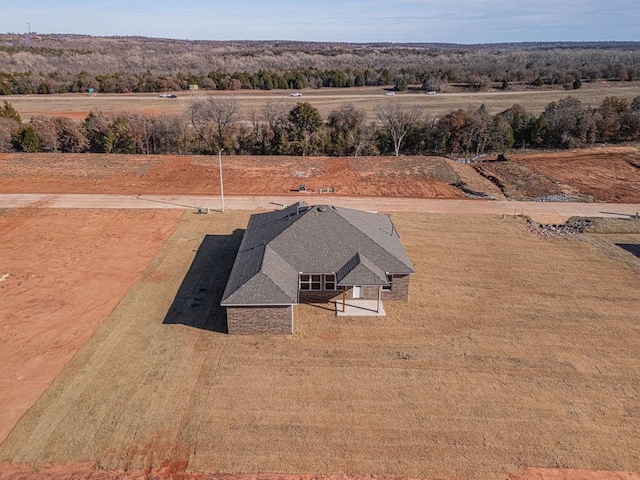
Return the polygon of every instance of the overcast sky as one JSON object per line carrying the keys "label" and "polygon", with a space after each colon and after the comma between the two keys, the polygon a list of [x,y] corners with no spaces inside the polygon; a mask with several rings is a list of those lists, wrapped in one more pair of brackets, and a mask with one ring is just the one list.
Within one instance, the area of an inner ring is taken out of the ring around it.
{"label": "overcast sky", "polygon": [[70,33],[100,35],[131,35],[191,39],[230,40],[289,40],[367,42],[423,42],[478,43],[532,41],[640,41],[640,0],[457,0],[351,0],[277,1],[235,0],[215,1],[193,0],[85,0],[0,0],[0,32],[25,33],[29,22],[32,31],[43,33]]}

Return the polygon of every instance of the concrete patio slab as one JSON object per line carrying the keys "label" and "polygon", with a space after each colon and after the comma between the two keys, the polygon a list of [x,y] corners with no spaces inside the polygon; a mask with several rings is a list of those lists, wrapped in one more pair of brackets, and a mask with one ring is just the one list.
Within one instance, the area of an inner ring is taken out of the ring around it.
{"label": "concrete patio slab", "polygon": [[342,310],[342,301],[334,301],[336,310],[337,316],[387,316],[381,301],[379,307],[379,311],[376,311],[378,304],[378,300],[372,300],[357,299],[353,300],[347,300],[344,313]]}

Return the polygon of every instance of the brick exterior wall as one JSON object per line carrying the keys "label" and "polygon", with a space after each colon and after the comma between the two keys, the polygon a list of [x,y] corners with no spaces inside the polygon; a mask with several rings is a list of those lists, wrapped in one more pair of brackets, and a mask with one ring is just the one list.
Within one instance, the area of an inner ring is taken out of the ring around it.
{"label": "brick exterior wall", "polygon": [[[299,300],[302,303],[324,303],[332,301],[342,301],[342,291],[341,289],[337,291],[300,291]],[[378,287],[376,286],[361,286],[361,298],[363,299],[376,300]],[[348,287],[346,293],[346,300],[353,300],[353,287]]]}
{"label": "brick exterior wall", "polygon": [[409,293],[409,285],[410,275],[393,275],[392,281],[391,290],[382,290],[381,298],[384,300],[401,300],[408,301]]}
{"label": "brick exterior wall", "polygon": [[263,307],[227,307],[227,315],[228,333],[236,335],[245,334],[293,334],[293,306],[265,306]]}
{"label": "brick exterior wall", "polygon": [[[371,300],[377,300],[378,296],[378,291],[379,287],[377,286],[365,286],[361,287],[361,297],[362,299]],[[353,294],[353,289],[350,289],[350,293]]]}
{"label": "brick exterior wall", "polygon": [[[265,306],[263,307],[227,307],[228,334],[293,334],[293,306]],[[381,300],[401,300],[408,301],[410,275],[398,275],[393,277],[391,290],[381,290]],[[336,291],[300,291],[300,302],[322,303],[342,300],[342,290]],[[377,300],[378,286],[362,286],[361,297],[368,300]],[[350,286],[346,293],[346,300],[353,300],[353,290]]]}
{"label": "brick exterior wall", "polygon": [[[410,275],[393,275],[392,281],[391,290],[381,290],[381,299],[394,300],[401,300],[408,301]],[[336,291],[300,291],[299,300],[302,303],[308,302],[313,303],[323,303],[333,301],[341,301],[342,297],[342,290]],[[361,286],[361,298],[369,300],[377,300],[378,286]],[[348,286],[345,299],[349,300],[353,300],[353,288]]]}
{"label": "brick exterior wall", "polygon": [[333,300],[342,298],[342,289],[337,291],[299,291],[299,301],[302,303],[325,303]]}

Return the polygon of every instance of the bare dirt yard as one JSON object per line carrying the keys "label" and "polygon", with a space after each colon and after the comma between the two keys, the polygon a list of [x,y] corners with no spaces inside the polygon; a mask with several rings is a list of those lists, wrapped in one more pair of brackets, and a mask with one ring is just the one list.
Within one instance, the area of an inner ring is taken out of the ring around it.
{"label": "bare dirt yard", "polygon": [[[514,479],[638,478],[629,472],[640,470],[640,333],[638,322],[640,260],[627,245],[640,245],[640,234],[625,233],[620,242],[596,233],[545,240],[529,233],[522,218],[429,214],[394,214],[393,218],[418,272],[412,280],[410,303],[386,302],[387,317],[337,318],[327,305],[299,305],[294,336],[226,336],[224,316],[218,304],[248,217],[244,212],[212,216],[185,213],[177,228],[109,317],[20,421],[0,448],[0,459],[6,472],[35,467],[57,462],[94,462],[98,468],[149,473],[153,467],[185,472],[269,473],[322,475],[343,472],[357,477],[503,479],[510,473]],[[59,468],[81,468],[74,463]]]}
{"label": "bare dirt yard", "polygon": [[514,154],[510,158],[516,162],[542,174],[553,178],[560,183],[570,186],[568,191],[575,190],[584,195],[591,195],[598,201],[640,203],[640,153],[637,148],[623,147],[596,147],[596,148],[547,153],[537,153],[525,155]]}
{"label": "bare dirt yard", "polygon": [[[460,177],[450,165],[452,161],[439,157],[348,157],[340,158],[322,157],[224,156],[223,161],[225,194],[276,195],[297,194],[301,184],[311,191],[333,187],[338,195],[434,198],[464,198],[462,191],[451,185],[460,181]],[[130,193],[211,194],[220,192],[218,160],[216,156],[173,156],[82,154],[71,155],[59,154],[0,154],[0,193]]]}
{"label": "bare dirt yard", "polygon": [[[46,480],[147,480],[151,479],[156,480],[401,480],[395,479],[371,477],[355,477],[342,474],[329,475],[261,474],[231,474],[217,473],[211,474],[203,473],[185,472],[183,464],[169,464],[163,467],[156,468],[117,470],[106,471],[101,469],[94,463],[68,463],[46,466],[36,470],[26,465],[0,464],[0,480]],[[640,480],[640,474],[632,472],[599,471],[579,469],[562,469],[528,468],[521,473],[504,476],[505,480]]]}
{"label": "bare dirt yard", "polygon": [[0,442],[4,440],[20,418],[59,374],[67,363],[94,333],[126,293],[137,280],[172,232],[181,213],[172,211],[110,211],[17,209],[0,211],[0,300]]}
{"label": "bare dirt yard", "polygon": [[[351,196],[458,199],[476,193],[495,199],[527,200],[551,196],[565,195],[572,199],[586,201],[590,196],[596,201],[640,203],[640,151],[632,147],[608,147],[566,151],[508,154],[509,162],[462,164],[443,157],[416,156],[404,157],[298,157],[276,156],[224,156],[223,160],[225,193],[233,195],[297,195],[301,184],[306,187],[309,195],[317,195],[321,188],[333,188],[338,196]],[[218,162],[216,156],[175,156],[80,154],[17,154],[0,154],[0,193],[100,193],[145,194],[218,194],[220,190]]]}
{"label": "bare dirt yard", "polygon": [[507,155],[509,162],[482,163],[473,165],[474,169],[486,178],[490,178],[507,198],[515,200],[535,199],[551,196],[564,196],[583,201],[587,200],[590,196],[593,200],[602,202],[635,203],[640,202],[640,151],[632,147],[596,147],[590,148],[562,151],[525,153],[515,152]]}

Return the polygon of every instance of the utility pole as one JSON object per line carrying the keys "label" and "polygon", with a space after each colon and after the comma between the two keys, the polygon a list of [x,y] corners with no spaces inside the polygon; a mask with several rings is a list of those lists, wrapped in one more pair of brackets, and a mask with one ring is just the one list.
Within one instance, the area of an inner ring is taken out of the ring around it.
{"label": "utility pole", "polygon": [[220,180],[221,202],[221,207],[223,214],[225,209],[224,204],[224,200],[223,179],[223,174],[222,167],[221,154],[224,149],[225,148],[221,148],[218,153],[219,166],[220,176]]}

